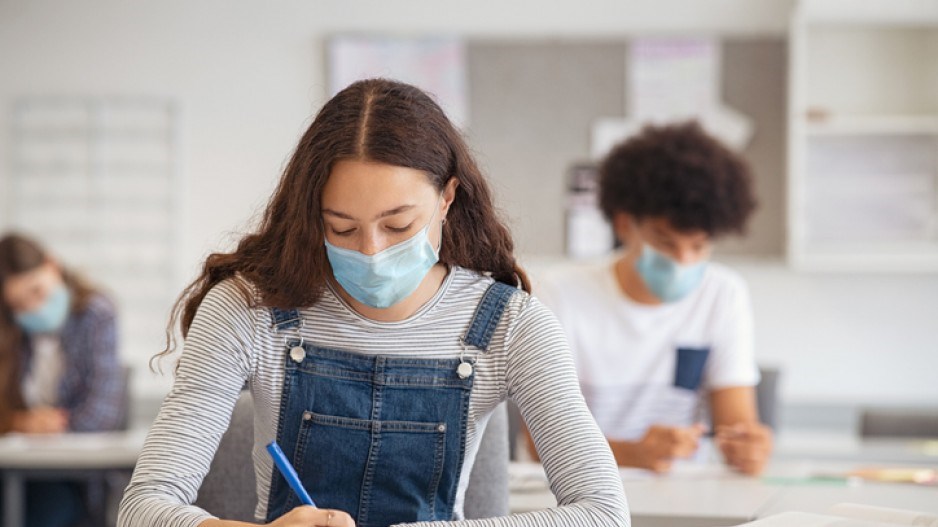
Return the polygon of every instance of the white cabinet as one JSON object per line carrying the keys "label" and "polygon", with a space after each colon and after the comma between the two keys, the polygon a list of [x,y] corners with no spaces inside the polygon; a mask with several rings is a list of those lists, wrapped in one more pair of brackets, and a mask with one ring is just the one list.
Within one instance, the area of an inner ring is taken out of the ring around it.
{"label": "white cabinet", "polygon": [[799,269],[851,271],[938,271],[938,0],[804,0],[795,8],[790,33],[788,253],[790,264]]}

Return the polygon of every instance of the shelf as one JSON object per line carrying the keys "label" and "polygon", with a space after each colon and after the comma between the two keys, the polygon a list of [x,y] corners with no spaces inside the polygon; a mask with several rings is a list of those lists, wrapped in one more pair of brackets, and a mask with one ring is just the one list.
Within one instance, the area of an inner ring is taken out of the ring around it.
{"label": "shelf", "polygon": [[938,243],[933,242],[881,243],[854,243],[838,245],[827,245],[825,249],[811,248],[803,252],[791,255],[790,262],[795,269],[808,271],[897,272],[913,272],[932,273],[938,270]]}
{"label": "shelf", "polygon": [[798,270],[841,272],[938,272],[938,127],[938,0],[799,0],[790,31],[788,230],[788,262]]}
{"label": "shelf", "polygon": [[810,136],[882,135],[938,135],[938,114],[927,114],[923,115],[844,115],[832,116],[819,121],[805,121],[806,133]]}

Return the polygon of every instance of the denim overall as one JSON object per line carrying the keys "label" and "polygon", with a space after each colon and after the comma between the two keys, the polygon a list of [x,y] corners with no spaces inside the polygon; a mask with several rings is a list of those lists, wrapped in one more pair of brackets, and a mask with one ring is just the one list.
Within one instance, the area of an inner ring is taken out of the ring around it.
{"label": "denim overall", "polygon": [[[358,527],[381,527],[398,523],[453,519],[453,508],[464,457],[469,401],[473,382],[472,367],[476,358],[432,359],[358,354],[353,351],[322,348],[296,339],[286,339],[284,380],[276,440],[294,465],[301,480],[318,507],[349,512]],[[505,308],[516,288],[497,282],[489,287],[478,306],[462,342],[485,352]],[[271,522],[301,503],[276,469],[272,476],[266,521]],[[278,332],[299,327],[302,322],[298,310],[271,309]]]}

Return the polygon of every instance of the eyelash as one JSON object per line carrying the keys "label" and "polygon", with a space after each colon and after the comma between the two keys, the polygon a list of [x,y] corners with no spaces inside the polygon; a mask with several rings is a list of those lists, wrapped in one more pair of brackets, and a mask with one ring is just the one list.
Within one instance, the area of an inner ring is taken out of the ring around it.
{"label": "eyelash", "polygon": [[[413,223],[411,223],[403,227],[397,228],[388,226],[387,229],[393,232],[398,233],[403,233],[408,231],[412,227]],[[352,228],[344,231],[338,231],[332,228],[332,231],[335,235],[344,237],[352,234],[356,229]]]}

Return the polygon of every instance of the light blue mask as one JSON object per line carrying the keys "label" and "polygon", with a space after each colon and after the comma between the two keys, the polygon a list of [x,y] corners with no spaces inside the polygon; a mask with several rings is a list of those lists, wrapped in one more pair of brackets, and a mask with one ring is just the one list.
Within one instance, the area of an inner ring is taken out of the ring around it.
{"label": "light blue mask", "polygon": [[395,305],[406,298],[415,291],[429,271],[438,261],[438,250],[434,249],[428,238],[428,232],[435,213],[429,223],[411,238],[372,255],[366,255],[360,252],[334,246],[326,240],[325,244],[329,261],[335,278],[347,293],[361,303],[376,308],[385,308]]}
{"label": "light blue mask", "polygon": [[646,285],[654,295],[664,302],[674,302],[683,298],[696,288],[702,280],[708,263],[704,261],[689,265],[681,265],[672,259],[657,251],[647,244],[643,244],[642,251],[635,265],[637,271]]}
{"label": "light blue mask", "polygon": [[16,315],[16,322],[23,330],[30,334],[55,333],[63,327],[68,316],[71,300],[70,290],[63,284],[59,284],[50,294],[43,305],[33,311]]}

